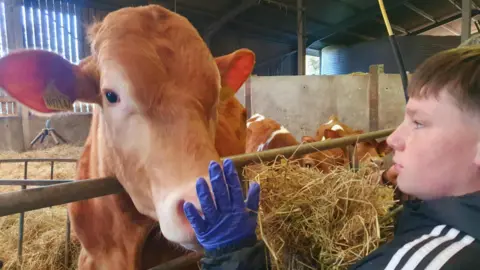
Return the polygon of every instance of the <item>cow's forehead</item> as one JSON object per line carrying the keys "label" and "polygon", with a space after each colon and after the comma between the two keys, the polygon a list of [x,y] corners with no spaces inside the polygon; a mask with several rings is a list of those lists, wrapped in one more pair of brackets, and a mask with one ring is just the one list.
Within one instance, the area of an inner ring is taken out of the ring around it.
{"label": "cow's forehead", "polygon": [[[105,63],[112,62],[121,66],[123,71],[123,77],[131,86],[131,94],[135,95],[140,104],[152,105],[160,102],[161,96],[165,96],[167,92],[181,92],[202,101],[206,104],[212,104],[211,100],[215,100],[220,88],[220,76],[213,57],[208,48],[195,28],[183,17],[159,6],[154,5],[144,7],[128,8],[113,12],[107,15],[103,21],[90,27],[89,36],[92,43],[92,54],[96,59],[101,71],[106,70]],[[101,72],[101,81],[105,80],[105,72]],[[181,95],[169,95],[179,97]]]}

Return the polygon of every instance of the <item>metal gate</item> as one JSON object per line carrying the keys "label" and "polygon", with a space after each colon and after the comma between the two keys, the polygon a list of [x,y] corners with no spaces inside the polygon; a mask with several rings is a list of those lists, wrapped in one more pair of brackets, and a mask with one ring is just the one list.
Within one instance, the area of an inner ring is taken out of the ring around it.
{"label": "metal gate", "polygon": [[[11,186],[16,185],[21,186],[21,190],[25,190],[29,186],[44,186],[57,184],[71,182],[74,180],[54,180],[54,167],[55,163],[75,163],[78,161],[75,159],[49,158],[27,158],[23,159],[0,159],[0,163],[24,163],[24,171],[23,180],[13,179],[0,179],[0,186]],[[29,163],[46,163],[50,163],[50,179],[42,180],[28,180],[28,167]],[[22,261],[23,245],[24,223],[25,212],[20,212],[19,223],[18,252],[18,259],[21,264]],[[66,236],[65,251],[65,265],[68,266],[69,247],[70,241],[70,223],[69,219],[68,212],[66,212],[67,218],[66,225]]]}

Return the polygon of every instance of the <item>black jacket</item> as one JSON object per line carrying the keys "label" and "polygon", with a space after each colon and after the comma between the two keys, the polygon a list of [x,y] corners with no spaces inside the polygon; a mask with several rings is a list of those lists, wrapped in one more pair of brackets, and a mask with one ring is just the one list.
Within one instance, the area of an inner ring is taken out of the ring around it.
{"label": "black jacket", "polygon": [[[414,201],[405,203],[403,212],[398,217],[395,232],[394,240],[385,244],[374,251],[351,267],[350,270],[375,270],[379,269],[392,270],[402,269],[407,270],[423,269],[428,270],[476,270],[480,269],[480,192],[464,195],[466,196],[445,198],[424,202]],[[201,263],[203,270],[229,269],[234,270],[246,269],[257,270],[269,269],[266,249],[262,241],[257,241],[253,239],[246,239],[244,243],[236,247],[231,247],[206,254]]]}

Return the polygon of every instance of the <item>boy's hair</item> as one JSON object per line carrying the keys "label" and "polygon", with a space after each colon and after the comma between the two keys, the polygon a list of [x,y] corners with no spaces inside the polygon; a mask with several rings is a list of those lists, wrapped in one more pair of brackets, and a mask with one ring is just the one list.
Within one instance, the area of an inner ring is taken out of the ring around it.
{"label": "boy's hair", "polygon": [[437,98],[442,91],[447,91],[453,98],[457,105],[460,109],[480,114],[480,45],[474,45],[458,48],[456,48],[440,52],[430,57],[419,66],[414,73],[408,87],[408,95],[412,98],[428,98],[433,97]]}

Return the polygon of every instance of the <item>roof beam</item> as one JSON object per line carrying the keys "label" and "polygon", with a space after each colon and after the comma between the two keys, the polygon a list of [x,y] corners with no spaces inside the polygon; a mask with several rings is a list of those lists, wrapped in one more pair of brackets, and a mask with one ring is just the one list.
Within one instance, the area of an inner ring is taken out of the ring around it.
{"label": "roof beam", "polygon": [[[445,24],[453,21],[458,19],[462,17],[462,15],[460,12],[456,12],[453,14],[448,16],[443,18],[444,19],[437,20],[437,23],[433,24],[426,24],[421,26],[414,29],[409,30],[410,34],[408,35],[417,35]],[[471,15],[474,16],[480,14],[480,10],[472,10]]]}
{"label": "roof beam", "polygon": [[209,43],[214,34],[224,25],[229,21],[230,21],[234,18],[241,13],[259,3],[258,2],[257,0],[242,0],[242,1],[239,5],[234,8],[230,10],[225,14],[218,20],[209,25],[205,30],[204,39]]}
{"label": "roof beam", "polygon": [[[430,21],[431,21],[431,24],[435,24],[438,23],[436,19],[432,16],[419,8],[408,2],[407,1],[404,5],[408,8],[416,13],[421,16]],[[440,26],[455,35],[459,35],[460,34],[449,26],[445,24]]]}
{"label": "roof beam", "polygon": [[[349,28],[370,20],[381,13],[380,7],[376,3],[375,5],[363,11],[359,14],[355,16],[352,16],[329,29],[325,29],[314,33],[314,36],[317,36],[319,39],[311,41],[307,44],[307,48],[308,47],[317,40],[321,41],[337,33],[346,31]],[[404,4],[408,0],[385,0],[384,5],[386,10],[395,8]]]}

